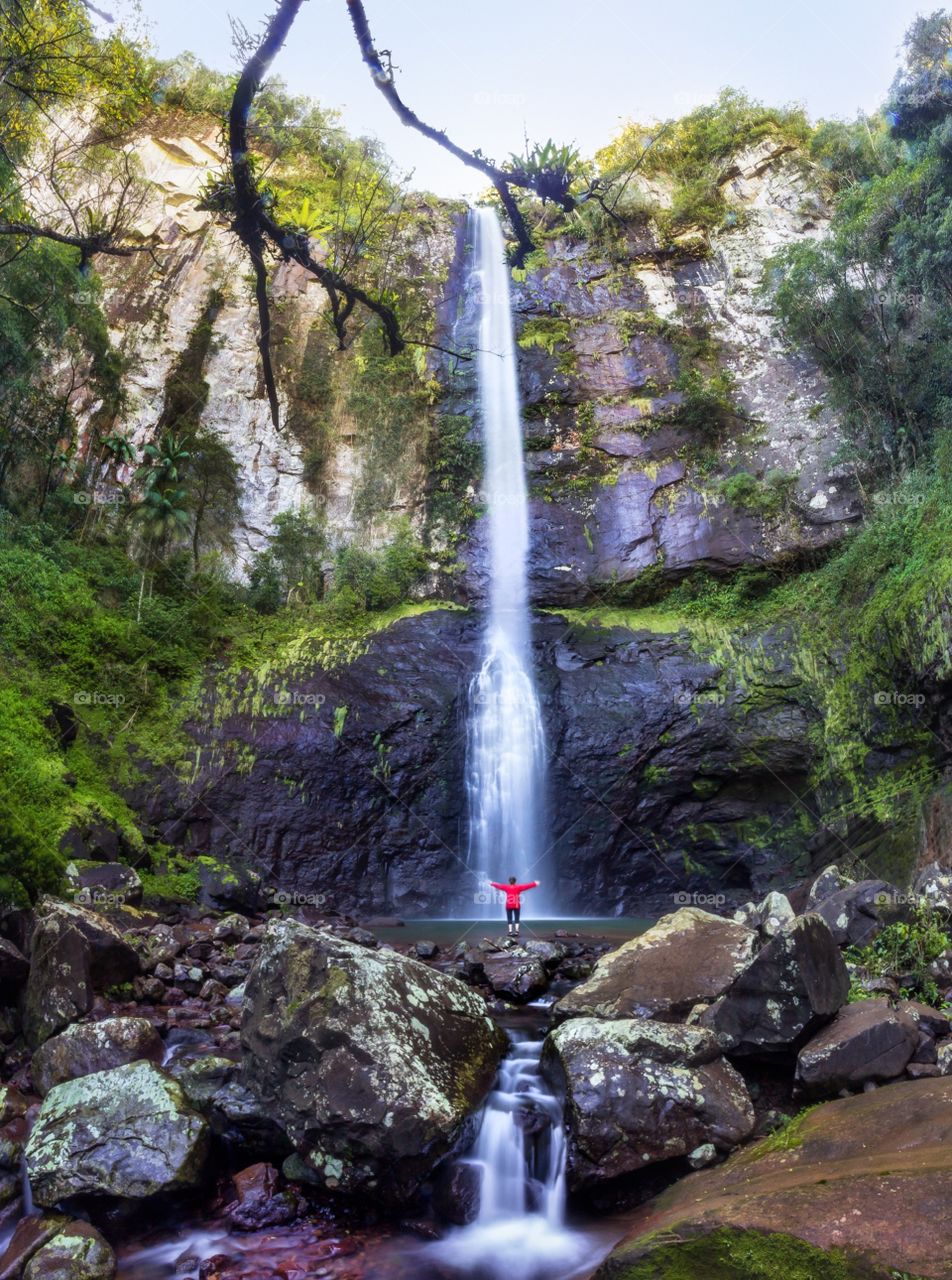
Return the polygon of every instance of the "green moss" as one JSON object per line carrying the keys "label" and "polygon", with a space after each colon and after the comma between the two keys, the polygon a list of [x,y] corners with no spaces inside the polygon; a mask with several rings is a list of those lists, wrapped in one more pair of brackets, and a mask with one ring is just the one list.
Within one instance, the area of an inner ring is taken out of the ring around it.
{"label": "green moss", "polygon": [[708,1234],[682,1239],[669,1232],[657,1235],[655,1247],[650,1248],[652,1237],[645,1238],[616,1252],[610,1264],[612,1280],[887,1280],[891,1273],[838,1249],[822,1250],[794,1236],[748,1230],[722,1228]]}
{"label": "green moss", "polygon": [[571,342],[572,326],[568,320],[554,317],[540,316],[527,319],[520,332],[518,339],[519,347],[526,350],[537,347],[545,350],[550,356],[554,355]]}

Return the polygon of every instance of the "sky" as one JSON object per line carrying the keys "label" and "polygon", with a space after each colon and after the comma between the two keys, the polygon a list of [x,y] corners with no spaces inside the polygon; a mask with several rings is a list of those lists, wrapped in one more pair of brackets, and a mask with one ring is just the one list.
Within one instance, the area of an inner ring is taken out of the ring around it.
{"label": "sky", "polygon": [[[812,117],[847,117],[878,108],[894,74],[903,34],[918,12],[931,12],[941,0],[728,0],[478,0],[464,7],[458,0],[364,0],[378,49],[392,49],[401,94],[423,119],[446,130],[460,145],[501,161],[530,141],[574,142],[586,156],[607,143],[626,119],[649,121],[682,115],[731,84],[770,104],[803,103]],[[274,69],[292,89],[342,111],[342,124],[353,134],[379,136],[401,171],[413,172],[413,185],[448,197],[473,193],[485,181],[430,142],[403,127],[370,81],[350,28],[345,0],[307,0]],[[156,53],[166,58],[187,49],[218,70],[233,70],[229,15],[258,31],[274,0],[142,0],[141,6]]]}

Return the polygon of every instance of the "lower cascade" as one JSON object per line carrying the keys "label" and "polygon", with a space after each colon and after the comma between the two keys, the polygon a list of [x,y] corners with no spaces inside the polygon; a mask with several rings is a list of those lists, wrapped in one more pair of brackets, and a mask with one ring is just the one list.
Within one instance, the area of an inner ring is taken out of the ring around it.
{"label": "lower cascade", "polygon": [[474,1221],[432,1246],[431,1253],[471,1280],[570,1280],[592,1266],[592,1240],[566,1226],[566,1145],[561,1105],[542,1077],[539,1066],[543,1040],[529,1039],[525,1033],[510,1032],[511,1050],[501,1066],[495,1088],[487,1100],[476,1142],[462,1162],[473,1167],[479,1174],[479,1211]]}

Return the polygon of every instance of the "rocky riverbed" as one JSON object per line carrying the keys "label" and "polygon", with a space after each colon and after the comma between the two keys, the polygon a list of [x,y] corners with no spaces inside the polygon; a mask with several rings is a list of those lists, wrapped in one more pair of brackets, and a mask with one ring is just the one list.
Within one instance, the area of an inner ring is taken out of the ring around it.
{"label": "rocky riverbed", "polygon": [[[541,1072],[563,1112],[570,1221],[589,1243],[585,1274],[628,1279],[665,1274],[674,1253],[685,1277],[770,1275],[738,1262],[752,1248],[807,1260],[818,1276],[952,1276],[952,1244],[929,1215],[952,1175],[943,1140],[952,1093],[952,1026],[947,1015],[863,974],[851,949],[909,915],[909,896],[882,882],[851,882],[832,867],[788,896],[774,893],[727,918],[687,905],[622,943],[564,927],[510,941],[486,925],[461,924],[458,940],[435,942],[406,929],[406,941],[380,942],[373,929],[400,937],[399,926],[261,902],[243,913],[205,906],[160,913],[107,896],[102,885],[129,874],[103,863],[97,885],[4,917],[0,957],[4,1080],[0,1140],[4,1280],[161,1280],[175,1276],[227,1280],[480,1275],[426,1246],[476,1219],[481,1176],[460,1159],[478,1133],[481,1110],[509,1044],[503,1026],[526,1025],[542,1043]],[[919,878],[917,898],[947,912],[952,880],[933,869]],[[885,1195],[904,1213],[885,1236],[874,1231]],[[518,1121],[528,1135],[546,1122],[528,1093]],[[933,967],[943,1001],[952,988],[946,956]]]}

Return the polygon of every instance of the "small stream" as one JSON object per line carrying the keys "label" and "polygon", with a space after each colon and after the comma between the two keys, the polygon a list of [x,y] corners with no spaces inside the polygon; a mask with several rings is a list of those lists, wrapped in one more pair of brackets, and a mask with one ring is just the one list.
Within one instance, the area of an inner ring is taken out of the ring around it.
{"label": "small stream", "polygon": [[459,1162],[479,1170],[479,1209],[469,1226],[448,1229],[443,1238],[429,1244],[399,1227],[383,1226],[351,1233],[319,1215],[298,1225],[255,1232],[237,1232],[225,1221],[175,1225],[119,1250],[118,1280],[186,1280],[198,1277],[203,1264],[230,1280],[307,1280],[311,1277],[369,1280],[580,1280],[591,1275],[622,1230],[615,1222],[573,1221],[567,1207],[565,1166],[566,1145],[561,1106],[540,1073],[540,1059],[547,1016],[545,1003],[506,1016],[511,1047],[485,1104],[477,1137]]}
{"label": "small stream", "polygon": [[511,1050],[502,1064],[495,1088],[486,1103],[477,1140],[464,1162],[477,1168],[480,1175],[479,1212],[473,1224],[454,1231],[432,1247],[433,1256],[448,1264],[454,1274],[479,1280],[571,1280],[590,1271],[597,1245],[591,1234],[568,1226],[566,1199],[566,1144],[561,1105],[541,1075],[539,1064],[543,1041],[524,1031],[510,1031]]}

